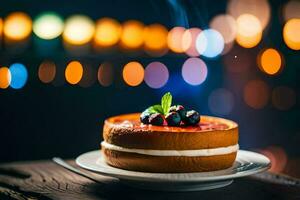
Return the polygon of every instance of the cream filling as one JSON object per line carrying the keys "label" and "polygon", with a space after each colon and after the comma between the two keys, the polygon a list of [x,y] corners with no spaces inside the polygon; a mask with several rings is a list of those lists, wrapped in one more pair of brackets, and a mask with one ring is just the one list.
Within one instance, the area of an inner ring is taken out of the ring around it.
{"label": "cream filling", "polygon": [[147,155],[158,156],[186,156],[190,157],[197,156],[211,156],[229,154],[238,151],[239,147],[239,145],[238,144],[230,146],[224,147],[207,149],[191,150],[161,150],[143,149],[139,149],[127,148],[107,143],[107,142],[104,141],[100,144],[107,149],[112,150],[124,152],[135,153]]}

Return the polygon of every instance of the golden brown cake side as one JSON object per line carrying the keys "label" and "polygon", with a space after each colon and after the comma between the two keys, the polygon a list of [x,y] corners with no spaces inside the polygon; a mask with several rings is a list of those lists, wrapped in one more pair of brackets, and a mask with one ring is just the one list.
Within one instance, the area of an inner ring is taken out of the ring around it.
{"label": "golden brown cake side", "polygon": [[225,169],[231,167],[236,157],[236,152],[234,152],[229,154],[212,156],[196,156],[192,157],[182,156],[155,156],[124,152],[111,150],[103,148],[102,151],[106,161],[110,165],[118,168],[125,169],[134,171],[155,172],[173,173],[194,172],[202,172],[218,170]]}

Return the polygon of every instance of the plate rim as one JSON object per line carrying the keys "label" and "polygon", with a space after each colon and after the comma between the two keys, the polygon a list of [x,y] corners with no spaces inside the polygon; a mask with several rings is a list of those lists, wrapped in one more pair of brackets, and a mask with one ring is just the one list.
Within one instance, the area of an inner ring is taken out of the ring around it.
{"label": "plate rim", "polygon": [[[88,155],[99,153],[100,157],[102,155],[100,149],[99,150],[95,150],[84,153],[80,155],[75,159],[75,163],[80,167],[86,170],[102,175],[121,179],[128,180],[156,182],[171,182],[169,181],[176,182],[201,182],[220,181],[225,180],[234,179],[247,176],[262,172],[270,169],[271,165],[271,161],[265,156],[259,153],[246,150],[238,150],[238,152],[245,154],[256,154],[262,157],[269,162],[266,165],[240,172],[237,172],[233,174],[221,175],[212,176],[208,177],[200,177],[194,176],[188,179],[174,179],[166,178],[158,176],[154,177],[145,177],[129,174],[114,173],[110,172],[106,172],[102,170],[97,170],[92,167],[89,167],[81,163],[80,160],[84,157]],[[110,167],[119,171],[139,173],[143,174],[170,175],[176,175],[180,174],[181,175],[186,174],[190,175],[192,174],[196,175],[200,173],[208,173],[206,172],[202,172],[180,173],[156,173],[144,172],[132,171],[113,167],[108,165]],[[106,163],[102,163],[106,165]]]}

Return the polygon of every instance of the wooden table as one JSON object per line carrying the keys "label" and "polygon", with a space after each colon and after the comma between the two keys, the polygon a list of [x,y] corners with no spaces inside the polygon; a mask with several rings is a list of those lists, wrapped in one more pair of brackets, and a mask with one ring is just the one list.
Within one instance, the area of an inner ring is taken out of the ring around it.
{"label": "wooden table", "polygon": [[[70,172],[63,168],[48,160],[49,161],[36,161],[9,163],[0,165],[0,200],[9,199],[60,199],[64,200],[69,199],[144,199],[170,199],[174,200],[178,199],[182,199],[186,200],[191,199],[203,200],[208,199],[250,199],[248,200],[270,199],[274,200],[279,199],[300,199],[300,184],[299,179],[295,179],[287,176],[281,176],[267,172],[257,175],[245,178],[241,178],[236,180],[229,186],[222,188],[213,190],[196,192],[165,192],[141,190],[136,189],[123,185],[116,179],[99,175],[95,175],[95,179],[97,179],[98,183],[89,179]],[[70,164],[74,165],[74,161],[68,161]]]}

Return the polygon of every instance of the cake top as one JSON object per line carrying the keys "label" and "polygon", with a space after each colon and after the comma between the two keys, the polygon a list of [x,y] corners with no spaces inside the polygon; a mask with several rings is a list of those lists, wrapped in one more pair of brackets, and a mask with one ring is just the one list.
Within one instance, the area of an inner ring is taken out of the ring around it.
{"label": "cake top", "polygon": [[115,116],[107,119],[106,122],[108,124],[116,129],[120,129],[124,130],[126,129],[139,132],[139,131],[160,132],[194,132],[192,133],[199,132],[204,132],[218,130],[229,130],[229,129],[237,127],[236,123],[230,120],[225,119],[216,117],[206,116],[202,115],[201,118],[201,122],[197,123],[196,125],[190,126],[183,125],[179,126],[170,126],[166,125],[158,126],[149,124],[145,124],[141,122],[140,121],[140,117],[141,113],[130,113],[132,114],[127,114]]}
{"label": "cake top", "polygon": [[173,105],[172,107],[172,96],[170,92],[167,93],[162,96],[161,100],[161,104],[157,104],[149,107],[141,113],[140,118],[140,122],[144,124],[149,124],[159,126],[199,126],[200,119],[200,115],[197,111],[193,110],[189,110],[187,111],[184,106],[180,105]]}

